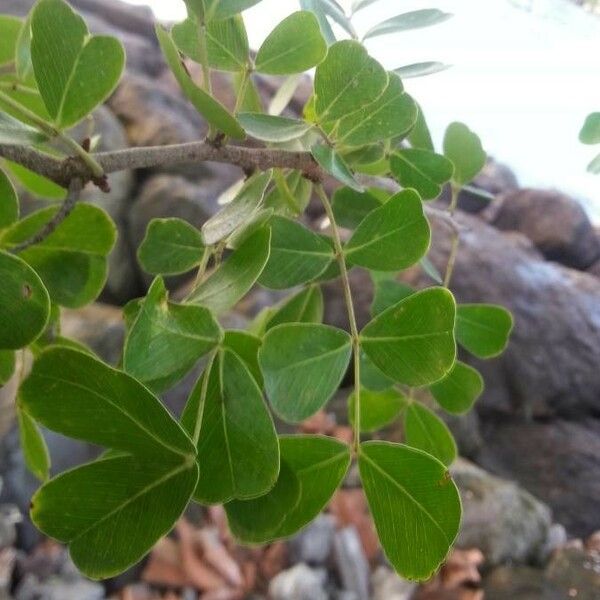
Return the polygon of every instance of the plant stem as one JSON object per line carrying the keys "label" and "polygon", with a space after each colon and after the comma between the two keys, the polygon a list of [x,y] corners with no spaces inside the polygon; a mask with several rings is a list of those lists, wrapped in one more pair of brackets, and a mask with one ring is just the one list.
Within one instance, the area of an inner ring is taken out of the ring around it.
{"label": "plant stem", "polygon": [[341,277],[348,316],[352,340],[354,363],[355,407],[354,426],[354,450],[358,454],[360,443],[360,433],[361,429],[360,416],[360,392],[361,388],[360,379],[360,340],[352,294],[341,238],[330,201],[322,185],[316,184],[316,191],[322,203],[331,225],[336,258],[340,268]]}

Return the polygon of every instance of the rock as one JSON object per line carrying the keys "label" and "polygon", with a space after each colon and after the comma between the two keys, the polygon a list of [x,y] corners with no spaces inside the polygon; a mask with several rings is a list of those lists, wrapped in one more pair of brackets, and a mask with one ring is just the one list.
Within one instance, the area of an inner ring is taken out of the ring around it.
{"label": "rock", "polygon": [[495,569],[484,581],[485,600],[565,600],[566,596],[544,579],[542,571],[528,567],[519,566],[515,567],[504,566]]}
{"label": "rock", "polygon": [[373,573],[371,577],[371,583],[373,591],[372,600],[411,600],[417,588],[415,583],[402,579],[393,571],[389,568],[384,566],[379,566]]}
{"label": "rock", "polygon": [[519,231],[529,237],[546,258],[571,267],[584,270],[600,258],[600,242],[584,209],[577,201],[560,192],[526,189],[505,195],[493,223],[498,229]]}
{"label": "rock", "polygon": [[[350,270],[349,275],[358,326],[362,328],[371,320],[370,309],[373,298],[373,287],[370,275],[366,270],[359,268]],[[324,283],[322,287],[325,303],[324,323],[343,329],[348,330],[349,325],[343,290],[340,281],[337,279]]]}
{"label": "rock", "polygon": [[334,539],[334,559],[337,571],[343,588],[354,593],[357,600],[369,600],[369,566],[362,545],[360,537],[355,527],[351,526],[342,529],[336,532]]}
{"label": "rock", "polygon": [[271,600],[327,600],[328,595],[325,589],[326,575],[326,571],[320,571],[309,568],[306,564],[301,563],[293,567],[280,573],[272,579],[269,585],[269,593]]}
{"label": "rock", "polygon": [[102,600],[105,598],[104,589],[100,584],[82,579],[78,579],[71,581],[62,580],[58,578],[53,578],[41,583],[34,575],[28,575],[22,580],[17,589],[15,595],[15,600]]}
{"label": "rock", "polygon": [[0,550],[11,547],[15,544],[17,536],[16,525],[21,522],[22,519],[20,510],[14,505],[10,504],[0,504]]}
{"label": "rock", "polygon": [[450,469],[460,491],[463,504],[463,520],[457,544],[461,548],[478,548],[484,553],[487,566],[494,566],[508,562],[519,563],[535,563],[540,561],[548,539],[552,521],[550,509],[531,495],[511,482],[495,477],[463,459],[458,459]]}
{"label": "rock", "polygon": [[600,555],[596,553],[587,553],[579,549],[568,549],[557,550],[545,571],[546,579],[560,589],[565,591],[569,597],[573,597],[579,600],[597,600],[600,596]]}
{"label": "rock", "polygon": [[293,562],[306,563],[312,566],[324,566],[327,562],[330,556],[332,548],[336,522],[332,515],[320,514],[315,520],[289,541],[290,554]]}
{"label": "rock", "polygon": [[484,443],[481,433],[480,420],[477,412],[475,410],[463,415],[453,415],[440,411],[439,416],[446,422],[454,437],[456,442],[461,456],[473,459],[481,449]]}
{"label": "rock", "polygon": [[591,418],[581,422],[574,422],[561,419],[545,422],[525,422],[498,417],[485,423],[482,433],[486,443],[476,458],[477,462],[500,476],[514,479],[550,506],[557,521],[565,526],[570,535],[585,537],[598,530],[600,523],[598,508],[600,504],[600,420]]}

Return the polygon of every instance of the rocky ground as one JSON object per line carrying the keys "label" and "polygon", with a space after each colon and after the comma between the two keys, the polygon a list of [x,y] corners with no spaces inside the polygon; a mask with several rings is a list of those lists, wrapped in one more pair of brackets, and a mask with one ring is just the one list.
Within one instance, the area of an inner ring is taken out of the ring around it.
{"label": "rocky ground", "polygon": [[[461,195],[459,219],[464,231],[452,287],[460,301],[500,303],[515,314],[516,328],[507,352],[498,360],[483,362],[467,358],[484,373],[487,389],[474,414],[450,421],[463,457],[452,467],[466,510],[459,546],[437,578],[420,589],[395,577],[382,557],[353,471],[325,514],[294,539],[259,550],[235,547],[219,510],[189,513],[173,535],[161,542],[147,562],[118,580],[101,585],[81,579],[61,547],[40,538],[25,516],[35,481],[25,472],[12,417],[13,383],[0,390],[0,475],[4,484],[0,497],[0,598],[69,600],[174,598],[216,600],[269,597],[275,600],[326,599],[352,600],[455,599],[600,599],[600,528],[600,237],[577,202],[555,190],[522,190],[510,170],[492,160],[474,184],[495,197],[490,201],[468,192]],[[134,255],[150,219],[177,215],[199,225],[217,210],[215,198],[240,177],[237,168],[208,164],[170,169],[155,169],[112,176],[109,196],[90,190],[86,199],[107,208],[119,226],[120,235],[102,302],[77,312],[65,311],[63,333],[89,343],[106,361],[117,362],[124,332],[118,305],[144,293],[150,280],[140,269]],[[107,106],[95,113],[102,149],[193,141],[205,134],[205,124],[180,95],[159,54],[148,11],[127,7],[116,0],[72,0],[84,13],[93,31],[118,34],[128,49],[128,74]],[[97,450],[47,432],[56,473],[93,456]],[[342,415],[346,391],[327,410],[304,427],[343,438],[349,434]],[[445,225],[433,217],[434,243],[430,259],[441,269],[448,257],[450,238]],[[358,298],[358,320],[367,321],[372,292],[369,279],[358,269],[351,274]],[[239,326],[274,297],[259,289],[229,318]],[[326,285],[327,321],[345,328],[339,287]],[[180,410],[193,381],[189,378],[164,398],[174,412]],[[26,13],[33,0],[0,0],[0,12]],[[215,78],[215,86],[223,102],[232,104],[228,80]],[[407,280],[416,285],[429,284],[421,270],[406,273]],[[265,98],[271,96],[274,82],[263,78],[258,85]],[[300,92],[289,108],[297,111],[307,97]],[[39,201],[25,197],[25,212],[39,206]],[[308,211],[315,224],[322,217],[317,208]],[[186,284],[181,278],[169,281],[174,290]],[[392,429],[385,434],[392,439],[399,434]]]}

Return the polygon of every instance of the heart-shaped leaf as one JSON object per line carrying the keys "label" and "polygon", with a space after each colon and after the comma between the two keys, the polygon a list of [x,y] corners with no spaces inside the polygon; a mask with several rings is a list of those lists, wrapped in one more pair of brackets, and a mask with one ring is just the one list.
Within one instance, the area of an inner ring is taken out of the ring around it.
{"label": "heart-shaped leaf", "polygon": [[[407,406],[407,397],[396,389],[389,389],[381,391],[373,391],[363,388],[360,393],[360,428],[362,432],[375,432],[393,423]],[[356,406],[356,394],[354,391],[348,398],[349,419],[351,423],[355,424]]]}
{"label": "heart-shaped leaf", "polygon": [[443,144],[445,156],[453,162],[454,168],[453,180],[457,185],[461,186],[468,183],[473,180],[478,173],[483,169],[487,158],[486,154],[482,147],[479,137],[466,126],[463,123],[455,122],[449,125],[446,131]]}
{"label": "heart-shaped leaf", "polygon": [[431,236],[429,225],[423,211],[423,206],[419,195],[413,190],[403,190],[394,196],[379,208],[370,212],[359,225],[343,250],[348,261],[352,264],[380,271],[396,271],[404,269],[414,264],[428,252]]}
{"label": "heart-shaped leaf", "polygon": [[471,367],[459,361],[457,361],[448,375],[444,378],[430,387],[430,391],[440,406],[448,412],[452,414],[463,414],[469,411],[482,393],[484,388],[484,382],[482,377],[478,371]]}
{"label": "heart-shaped leaf", "polygon": [[67,436],[141,456],[158,456],[162,458],[171,454],[192,456],[196,453],[193,444],[160,401],[141,384],[127,374],[112,368],[86,353],[62,347],[52,347],[40,354],[34,365],[31,373],[20,388],[20,401],[27,412],[38,422],[52,430]]}
{"label": "heart-shaped leaf", "polygon": [[299,422],[308,418],[322,408],[333,395],[339,386],[348,366],[352,349],[350,336],[344,331],[320,324],[297,324],[280,325],[272,329],[266,334],[259,355],[259,360],[264,377],[266,393],[275,412],[283,419],[290,422]]}
{"label": "heart-shaped leaf", "polygon": [[156,275],[173,275],[188,272],[200,263],[204,255],[205,250],[200,233],[197,229],[185,221],[175,218],[168,218],[164,219],[153,219],[148,225],[145,236],[138,250],[137,257],[145,272]]}
{"label": "heart-shaped leaf", "polygon": [[446,468],[440,461],[419,450],[402,445],[383,442],[366,442],[361,445],[359,464],[361,478],[379,537],[387,558],[395,569],[402,577],[413,580],[427,580],[436,570],[446,557],[458,533],[460,524],[461,508],[459,493]]}
{"label": "heart-shaped leaf", "polygon": [[447,375],[455,362],[456,348],[454,337],[456,306],[453,296],[446,288],[430,288],[411,295],[374,318],[361,332],[361,346],[372,361],[383,373],[395,381],[416,387],[433,383]]}
{"label": "heart-shaped leaf", "polygon": [[263,141],[278,143],[290,141],[302,137],[313,127],[312,124],[297,119],[256,113],[241,113],[238,117],[239,122],[250,136]]}
{"label": "heart-shaped leaf", "polygon": [[502,353],[507,346],[513,326],[513,319],[511,313],[501,306],[485,304],[464,304],[459,306],[457,311],[456,334],[457,341],[470,352],[479,358],[486,359],[495,357]]}
{"label": "heart-shaped leaf", "polygon": [[0,280],[2,284],[0,288],[0,350],[15,350],[26,346],[35,340],[44,330],[50,314],[50,301],[48,293],[37,273],[26,263],[22,259],[7,253],[0,251]]}
{"label": "heart-shaped leaf", "polygon": [[358,192],[364,192],[363,188],[357,181],[348,166],[340,155],[330,145],[317,144],[311,148],[311,152],[314,158],[321,167],[336,179],[345,185]]}
{"label": "heart-shaped leaf", "polygon": [[255,380],[242,360],[231,350],[224,348],[210,364],[191,395],[182,417],[182,424],[191,435],[198,439],[198,463],[201,467],[200,477],[194,497],[200,502],[210,504],[226,502],[233,499],[251,499],[265,494],[275,486],[279,470],[279,447],[274,425]]}
{"label": "heart-shaped leaf", "polygon": [[416,148],[399,150],[391,156],[390,163],[393,173],[403,187],[416,189],[424,200],[435,199],[441,194],[442,186],[452,178],[454,168],[453,163],[445,157],[430,151]]}
{"label": "heart-shaped leaf", "polygon": [[158,540],[169,532],[188,504],[198,478],[198,467],[194,461],[183,461],[176,456],[167,454],[158,459],[121,455],[101,459],[66,472],[51,480],[40,488],[32,499],[31,518],[37,527],[47,535],[69,546],[70,556],[81,571],[91,579],[104,579],[118,575],[137,562],[153,547]]}
{"label": "heart-shaped leaf", "polygon": [[393,279],[382,279],[374,281],[374,295],[371,307],[371,316],[375,317],[402,300],[413,294],[415,290],[409,286]]}
{"label": "heart-shaped leaf", "polygon": [[274,75],[286,75],[303,72],[317,65],[324,59],[327,52],[327,45],[321,33],[320,27],[315,15],[307,11],[299,11],[288,16],[271,32],[260,48],[255,59],[256,70],[262,73]]}
{"label": "heart-shaped leaf", "polygon": [[311,281],[323,273],[334,259],[332,247],[318,235],[312,232],[298,222],[287,219],[283,217],[275,216],[271,222],[271,253],[267,264],[259,279],[261,285],[274,289],[281,289],[290,288]]}
{"label": "heart-shaped leaf", "polygon": [[261,370],[258,361],[258,353],[263,341],[258,337],[246,331],[238,330],[226,330],[223,340],[222,346],[231,350],[241,359],[257,383],[258,387],[262,389],[264,384]]}
{"label": "heart-shaped leaf", "polygon": [[401,14],[387,20],[377,25],[368,31],[364,36],[364,40],[378,36],[421,28],[432,26],[445,21],[452,17],[451,14],[442,12],[438,9],[422,9]]}
{"label": "heart-shaped leaf", "polygon": [[123,352],[123,366],[125,371],[155,391],[163,391],[171,387],[191,370],[200,358],[218,345],[222,336],[221,328],[208,309],[200,306],[173,303],[168,301],[168,294],[163,281],[159,276],[153,283],[131,328],[129,329]]}

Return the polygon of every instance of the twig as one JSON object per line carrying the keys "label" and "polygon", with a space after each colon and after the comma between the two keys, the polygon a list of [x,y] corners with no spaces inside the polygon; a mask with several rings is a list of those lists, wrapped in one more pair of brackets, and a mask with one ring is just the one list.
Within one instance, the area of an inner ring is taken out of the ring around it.
{"label": "twig", "polygon": [[11,252],[15,254],[19,253],[34,245],[39,244],[52,234],[61,223],[68,217],[75,207],[79,198],[84,185],[80,179],[73,179],[69,187],[68,193],[60,208],[51,220],[39,231],[32,237],[18,245],[11,248]]}

